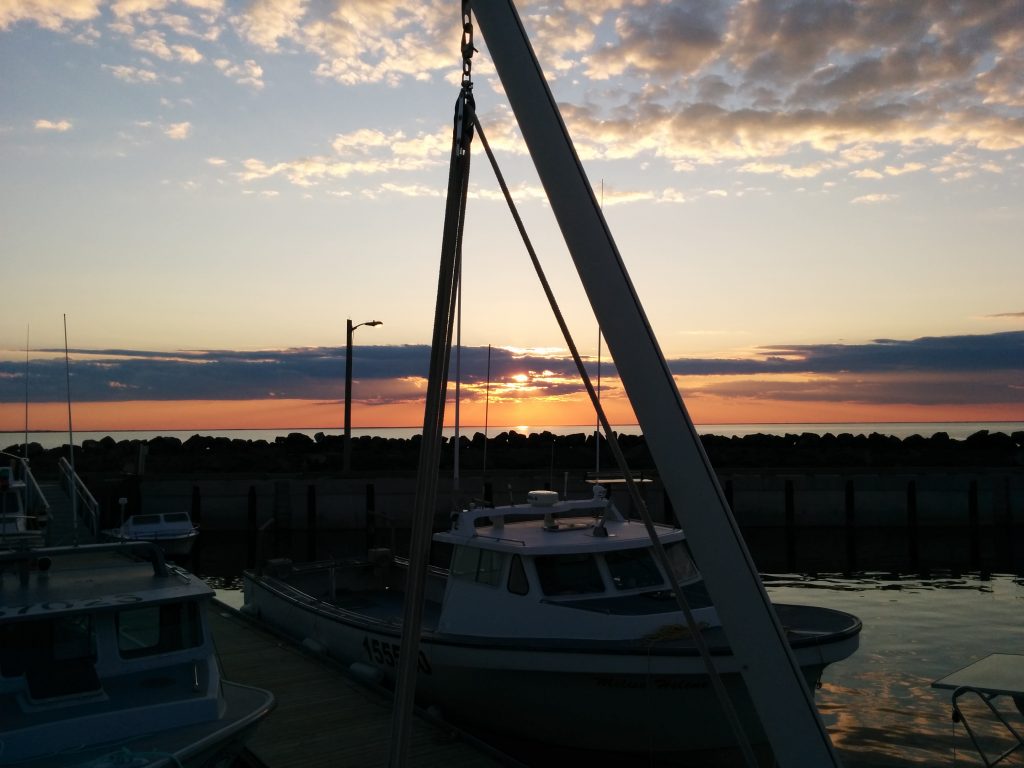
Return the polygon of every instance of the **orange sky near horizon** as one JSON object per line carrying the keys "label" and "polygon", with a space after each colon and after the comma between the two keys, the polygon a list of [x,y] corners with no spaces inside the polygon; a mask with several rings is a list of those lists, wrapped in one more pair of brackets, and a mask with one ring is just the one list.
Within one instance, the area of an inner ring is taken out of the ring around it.
{"label": "orange sky near horizon", "polygon": [[[339,401],[265,399],[261,400],[224,400],[85,402],[72,404],[72,422],[74,431],[95,432],[181,430],[212,431],[235,429],[342,429],[344,408]],[[1020,404],[919,405],[747,400],[696,394],[685,401],[692,419],[698,424],[910,422],[995,422],[1024,420]],[[553,426],[592,424],[595,420],[590,404],[581,396],[554,400],[534,399],[490,403],[488,422],[494,428],[524,425]],[[423,403],[411,401],[397,404],[377,405],[353,402],[352,427],[416,427],[423,423]],[[29,431],[63,431],[68,429],[67,403],[31,403],[29,409]],[[25,404],[0,403],[0,432],[19,432],[25,429]],[[624,398],[606,397],[602,400],[612,424],[635,424],[635,417]],[[478,401],[461,403],[461,423],[472,426],[484,425],[484,404]],[[446,423],[452,423],[454,410],[449,402]]]}

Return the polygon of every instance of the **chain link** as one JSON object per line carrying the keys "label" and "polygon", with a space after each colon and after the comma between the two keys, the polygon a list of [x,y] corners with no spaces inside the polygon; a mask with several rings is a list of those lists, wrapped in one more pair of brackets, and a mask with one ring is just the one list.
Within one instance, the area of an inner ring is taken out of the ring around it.
{"label": "chain link", "polygon": [[472,87],[472,57],[476,50],[473,43],[473,28],[471,14],[471,9],[469,0],[463,0],[462,5],[462,28],[461,51],[463,60],[462,83],[464,87]]}

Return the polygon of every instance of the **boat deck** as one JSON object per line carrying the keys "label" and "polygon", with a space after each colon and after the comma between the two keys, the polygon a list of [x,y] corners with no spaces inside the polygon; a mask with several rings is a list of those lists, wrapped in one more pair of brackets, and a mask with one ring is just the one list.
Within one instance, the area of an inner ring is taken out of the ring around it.
{"label": "boat deck", "polygon": [[[391,698],[353,680],[339,665],[314,657],[252,622],[222,604],[214,603],[209,615],[226,679],[270,689],[275,694],[277,706],[248,743],[248,751],[266,768],[308,768],[348,766],[371,768],[387,766],[390,746]],[[517,763],[454,731],[415,718],[410,745],[410,764],[425,768],[450,768],[513,765]]]}

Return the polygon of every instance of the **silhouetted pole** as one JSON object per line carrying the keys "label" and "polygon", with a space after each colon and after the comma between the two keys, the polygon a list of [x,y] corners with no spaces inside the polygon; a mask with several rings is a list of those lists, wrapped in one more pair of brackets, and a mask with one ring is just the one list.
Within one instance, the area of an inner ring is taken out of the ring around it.
{"label": "silhouetted pole", "polygon": [[347,473],[351,468],[351,403],[353,336],[354,330],[364,325],[369,326],[381,325],[382,321],[374,320],[354,325],[351,320],[347,318],[346,351],[346,369],[344,415],[343,460],[343,471]]}

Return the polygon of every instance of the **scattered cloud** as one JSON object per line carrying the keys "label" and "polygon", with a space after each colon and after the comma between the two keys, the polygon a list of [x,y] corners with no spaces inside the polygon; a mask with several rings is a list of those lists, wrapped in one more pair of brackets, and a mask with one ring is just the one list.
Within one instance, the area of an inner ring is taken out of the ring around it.
{"label": "scattered cloud", "polygon": [[249,59],[240,64],[232,63],[229,59],[220,58],[213,61],[214,65],[226,76],[235,80],[238,84],[245,85],[261,90],[264,86],[262,67],[253,60]]}
{"label": "scattered cloud", "polygon": [[167,125],[163,129],[164,134],[170,139],[179,141],[187,139],[191,133],[192,127],[191,123],[186,121]]}
{"label": "scattered cloud", "polygon": [[0,4],[0,30],[5,30],[17,23],[30,21],[45,29],[56,31],[69,31],[76,24],[99,17],[102,0],[8,0]]}
{"label": "scattered cloud", "polygon": [[155,83],[159,78],[158,74],[151,70],[123,65],[108,65],[104,64],[103,68],[111,72],[116,78],[129,83]]}
{"label": "scattered cloud", "polygon": [[[270,163],[257,158],[245,159],[239,178],[244,182],[254,182],[280,176],[297,186],[310,187],[329,181],[335,181],[353,177],[373,176],[388,173],[407,173],[436,165],[446,159],[449,148],[444,132],[421,133],[411,137],[400,131],[385,132],[375,129],[360,129],[349,133],[336,135],[331,144],[334,154],[317,155]],[[416,185],[390,182],[391,189],[407,195]],[[429,196],[437,196],[438,190],[432,189]]]}
{"label": "scattered cloud", "polygon": [[[997,174],[1024,156],[1024,55],[1024,20],[1019,0],[995,0],[963,6],[935,1],[900,5],[884,0],[807,2],[803,0],[711,0],[701,3],[624,3],[620,0],[552,4],[523,0],[520,12],[557,91],[562,111],[583,160],[660,161],[678,173],[716,164],[722,174],[755,174],[793,180],[852,177],[880,181],[929,169],[945,183],[966,182],[982,170]],[[0,30],[23,21],[92,41],[100,34],[118,34],[153,61],[198,64],[207,60],[233,81],[257,90],[264,88],[264,67],[255,60],[210,56],[203,46],[229,28],[255,50],[273,57],[311,56],[313,76],[350,86],[440,80],[452,76],[452,46],[459,28],[444,0],[411,4],[378,0],[317,3],[306,0],[253,0],[237,7],[218,0],[113,0],[105,27],[94,24],[105,8],[102,0],[10,0],[0,8]],[[327,155],[258,160],[300,184],[324,175],[362,173]],[[507,108],[487,108],[496,150],[524,152]],[[413,159],[447,141],[444,133],[423,133],[391,148],[393,156]],[[137,84],[166,79],[148,62],[142,66],[107,65],[116,78]],[[493,65],[481,54],[475,68],[486,73]],[[944,158],[935,163],[913,155],[927,152]],[[655,187],[639,193],[658,199]],[[882,201],[866,195],[858,203]]]}
{"label": "scattered cloud", "polygon": [[876,194],[871,194],[859,196],[851,200],[851,204],[877,204],[886,202],[890,202],[898,198],[898,196],[894,194],[882,193],[874,193]]}
{"label": "scattered cloud", "polygon": [[62,119],[57,121],[53,121],[46,119],[39,119],[34,122],[34,127],[37,131],[66,132],[72,129],[72,123],[66,119]]}

